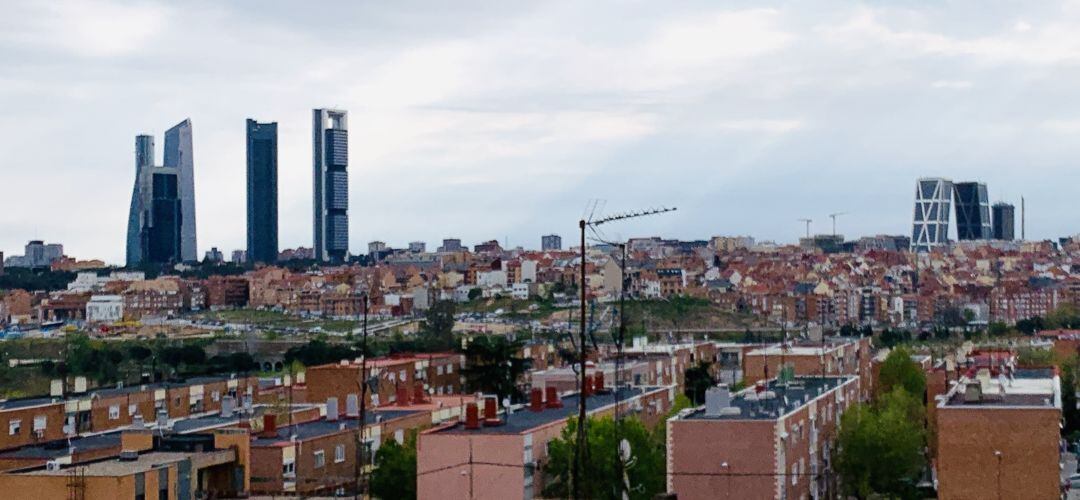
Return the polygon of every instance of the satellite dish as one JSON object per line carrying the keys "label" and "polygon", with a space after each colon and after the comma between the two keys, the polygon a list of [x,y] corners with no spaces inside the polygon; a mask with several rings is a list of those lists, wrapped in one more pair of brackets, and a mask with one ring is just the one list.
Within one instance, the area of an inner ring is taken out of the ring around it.
{"label": "satellite dish", "polygon": [[625,438],[620,441],[619,450],[620,457],[623,462],[628,462],[631,458],[631,446],[629,442]]}

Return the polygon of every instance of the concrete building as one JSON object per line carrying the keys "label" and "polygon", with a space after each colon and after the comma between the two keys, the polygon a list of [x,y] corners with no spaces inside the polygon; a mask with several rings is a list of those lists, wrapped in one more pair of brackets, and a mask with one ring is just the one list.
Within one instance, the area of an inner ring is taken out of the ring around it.
{"label": "concrete building", "polygon": [[349,235],[348,208],[348,133],[347,112],[343,110],[315,109],[313,113],[314,227],[314,249],[316,261],[339,263],[344,261],[348,253]]}
{"label": "concrete building", "polygon": [[426,243],[422,241],[412,241],[408,245],[409,252],[414,253],[426,253]]}
{"label": "concrete building", "polygon": [[996,363],[963,377],[943,396],[939,397],[936,408],[937,442],[936,478],[939,498],[950,499],[1003,498],[1060,498],[1060,425],[1062,410],[1059,378],[1052,369],[1017,369]]}
{"label": "concrete building", "polygon": [[[31,240],[24,246],[24,253],[22,256],[14,255],[8,257],[4,265],[14,268],[48,268],[55,262],[64,257],[63,246],[60,244],[47,244],[41,240]],[[2,254],[0,254],[0,261],[4,260]],[[0,272],[2,275],[2,268]]]}
{"label": "concrete building", "polygon": [[711,388],[706,394],[706,406],[685,410],[667,421],[667,491],[682,500],[709,499],[745,499],[830,498],[836,489],[830,467],[833,462],[834,440],[842,414],[858,400],[857,377],[799,377],[789,382],[770,381],[758,387],[750,387],[732,396],[725,386]]}
{"label": "concrete building", "polygon": [[932,249],[946,244],[949,238],[948,233],[953,193],[953,184],[951,180],[940,178],[920,178],[917,182],[917,186],[915,198],[911,244],[911,250],[915,252],[928,252]]}
{"label": "concrete building", "polygon": [[88,322],[95,323],[112,323],[121,321],[123,318],[123,298],[119,295],[92,295],[86,306],[86,313],[85,317]]}
{"label": "concrete building", "polygon": [[[577,414],[580,394],[559,396],[554,389],[543,391],[537,388],[532,391],[530,406],[515,406],[508,415],[505,410],[500,412],[494,397],[486,397],[481,408],[474,404],[467,405],[465,420],[438,426],[420,433],[417,446],[417,498],[469,498],[528,499],[538,495],[547,481],[542,471],[547,459],[547,443],[560,437],[569,417]],[[586,397],[586,405],[588,416],[607,416],[614,413],[617,403],[621,414],[638,416],[646,425],[656,424],[670,409],[675,391],[674,387],[621,388],[618,395],[601,387],[599,391]]]}
{"label": "concrete building", "polygon": [[1014,205],[1003,202],[999,202],[992,205],[993,223],[993,228],[992,233],[993,239],[1010,241],[1015,238],[1015,209]]}
{"label": "concrete building", "polygon": [[560,235],[552,234],[543,236],[542,235],[541,242],[541,250],[545,251],[554,250],[562,250],[562,239]]}
{"label": "concrete building", "polygon": [[452,238],[447,238],[442,240],[442,245],[436,250],[441,253],[447,252],[460,252],[466,250],[466,249],[462,244],[460,239]]}
{"label": "concrete building", "polygon": [[253,263],[273,264],[277,260],[278,252],[278,174],[277,122],[261,123],[249,118],[246,122],[247,179],[247,255]]}
{"label": "concrete building", "polygon": [[166,131],[164,157],[162,166],[154,166],[154,137],[147,135],[136,136],[136,174],[128,220],[127,243],[127,266],[137,266],[144,263],[168,263],[191,262],[197,261],[196,224],[193,161],[192,132],[191,121],[187,119]]}

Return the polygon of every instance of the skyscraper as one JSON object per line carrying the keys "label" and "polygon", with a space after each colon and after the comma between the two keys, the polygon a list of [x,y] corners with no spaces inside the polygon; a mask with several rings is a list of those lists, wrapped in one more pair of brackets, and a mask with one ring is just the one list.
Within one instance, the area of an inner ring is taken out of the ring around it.
{"label": "skyscraper", "polygon": [[314,184],[313,188],[314,206],[314,247],[315,259],[320,261],[341,262],[345,260],[348,250],[348,181],[347,168],[348,164],[347,111],[316,108],[313,112],[313,156]]}
{"label": "skyscraper", "polygon": [[917,187],[915,197],[911,250],[915,252],[926,252],[935,247],[945,245],[948,241],[948,230],[953,186],[951,180],[940,178],[919,178],[917,182]]}
{"label": "skyscraper", "polygon": [[194,191],[192,131],[190,120],[186,119],[165,132],[164,160],[162,166],[154,166],[154,137],[147,135],[136,136],[136,176],[129,214],[127,237],[127,266],[135,266],[145,263],[161,263],[192,262],[197,260],[196,225]]}
{"label": "skyscraper", "polygon": [[960,182],[954,184],[954,193],[956,213],[957,236],[958,240],[987,240],[991,238],[992,230],[988,197],[986,184],[977,182]]}
{"label": "skyscraper", "polygon": [[1015,209],[1014,205],[1003,202],[999,202],[992,205],[993,223],[993,229],[992,233],[993,239],[1002,240],[1013,240],[1015,237]]}
{"label": "skyscraper", "polygon": [[249,118],[246,123],[247,164],[247,259],[251,262],[271,264],[276,262],[278,253],[277,160],[277,122],[260,123]]}

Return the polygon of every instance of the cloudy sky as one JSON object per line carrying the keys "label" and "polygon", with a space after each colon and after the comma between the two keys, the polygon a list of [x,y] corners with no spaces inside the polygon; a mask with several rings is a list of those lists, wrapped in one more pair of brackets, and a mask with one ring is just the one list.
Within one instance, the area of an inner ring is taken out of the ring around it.
{"label": "cloudy sky", "polygon": [[32,237],[64,243],[68,254],[122,263],[127,212],[134,175],[134,135],[157,134],[160,160],[163,131],[188,116],[193,122],[199,250],[241,248],[245,241],[245,118],[279,122],[280,246],[311,246],[311,108],[336,106],[350,112],[351,247],[355,253],[377,238],[395,246],[456,236],[471,244],[488,238],[536,248],[541,234],[560,233],[569,241],[589,200],[605,200],[605,212],[663,205],[679,207],[674,214],[612,226],[608,235],[701,238],[721,234],[750,234],[758,238],[793,242],[805,229],[797,218],[810,217],[817,231],[830,232],[828,213],[842,212],[838,227],[843,234],[909,233],[915,177],[931,175],[988,182],[991,201],[1027,199],[1029,239],[1077,234],[1077,160],[1080,156],[1080,2],[951,1],[851,2],[479,2],[272,2],[2,1],[0,11],[0,249],[14,255]]}

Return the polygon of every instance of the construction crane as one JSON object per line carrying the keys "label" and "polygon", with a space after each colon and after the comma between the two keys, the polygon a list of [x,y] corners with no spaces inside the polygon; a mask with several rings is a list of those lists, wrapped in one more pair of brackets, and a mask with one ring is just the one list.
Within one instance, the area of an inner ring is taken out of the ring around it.
{"label": "construction crane", "polygon": [[802,219],[797,219],[798,221],[803,222],[805,223],[806,227],[806,237],[809,238],[810,236],[810,225],[812,221],[812,219],[806,218],[800,218]]}
{"label": "construction crane", "polygon": [[832,235],[835,237],[837,233],[836,230],[836,218],[839,216],[849,214],[846,212],[839,212],[835,213],[829,214],[829,216],[832,220]]}

